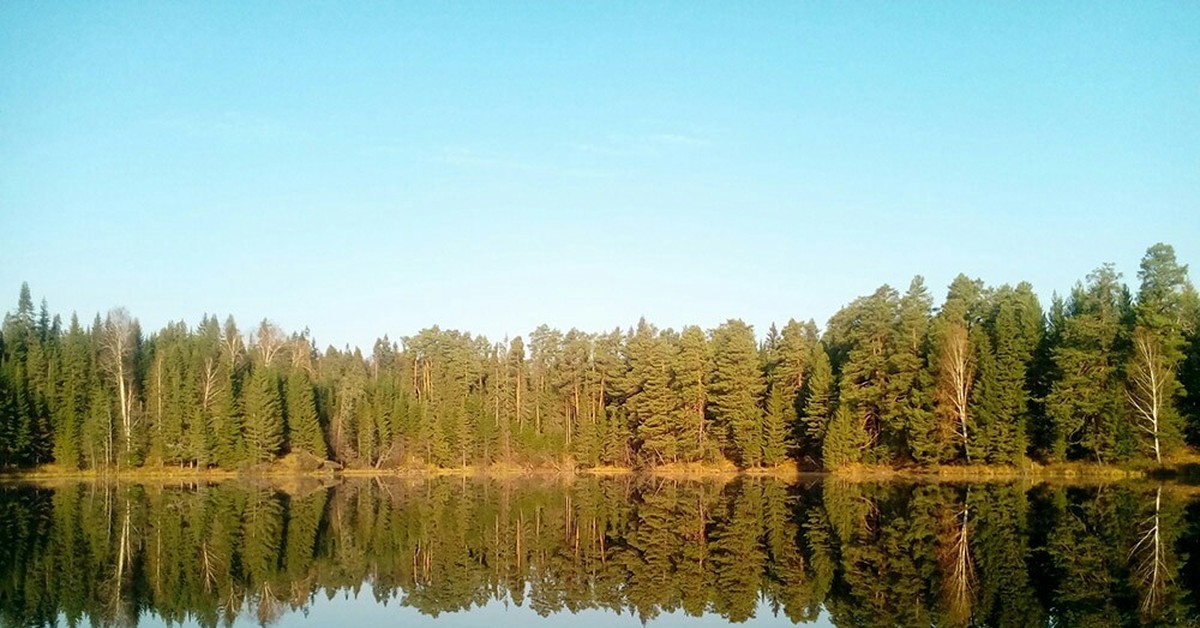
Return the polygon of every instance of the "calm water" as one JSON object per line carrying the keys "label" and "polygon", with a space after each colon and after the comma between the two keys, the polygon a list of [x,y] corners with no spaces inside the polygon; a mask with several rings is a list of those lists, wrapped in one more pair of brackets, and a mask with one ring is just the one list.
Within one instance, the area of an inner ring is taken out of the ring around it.
{"label": "calm water", "polygon": [[619,477],[561,481],[433,479],[348,481],[336,486],[227,483],[199,486],[80,483],[52,488],[0,484],[0,625],[406,625],[417,624],[506,626],[541,622],[587,626],[628,625],[813,624],[842,626],[893,625],[1095,626],[1200,624],[1200,505],[1194,489],[1174,485],[854,484],[832,481],[795,484],[751,477],[728,482],[680,481]]}

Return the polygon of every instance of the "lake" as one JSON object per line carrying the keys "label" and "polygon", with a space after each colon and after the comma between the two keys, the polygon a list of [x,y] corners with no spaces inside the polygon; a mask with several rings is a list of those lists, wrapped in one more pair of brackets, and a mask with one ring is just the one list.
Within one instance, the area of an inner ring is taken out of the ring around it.
{"label": "lake", "polygon": [[796,483],[758,476],[716,480],[584,476],[565,479],[383,478],[165,484],[100,482],[0,485],[0,625],[46,625],[449,625],[694,626],[744,622],[748,625],[890,626],[1079,626],[1196,625],[1200,619],[1200,494],[1195,487],[1147,482],[1078,485],[1001,483],[868,483],[813,479]]}

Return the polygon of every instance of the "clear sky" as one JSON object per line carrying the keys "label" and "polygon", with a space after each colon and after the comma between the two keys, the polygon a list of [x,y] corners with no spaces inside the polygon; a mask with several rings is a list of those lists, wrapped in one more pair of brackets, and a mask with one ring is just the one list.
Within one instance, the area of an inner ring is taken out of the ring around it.
{"label": "clear sky", "polygon": [[173,318],[196,322],[202,312],[233,313],[245,328],[266,315],[290,330],[309,326],[320,343],[369,345],[377,335],[404,336],[434,323],[499,337],[526,333],[540,323],[593,330],[630,325],[642,314],[663,328],[743,318],[761,332],[771,321],[814,318],[822,324],[838,307],[886,282],[901,288],[922,273],[939,299],[959,271],[995,284],[1029,279],[1043,296],[1063,291],[1103,261],[1115,262],[1131,284],[1145,247],[1166,240],[1200,274],[1200,8],[1198,2],[808,2],[280,3],[0,2],[0,309],[12,309],[23,279],[57,311],[90,315],[123,304],[153,330]]}

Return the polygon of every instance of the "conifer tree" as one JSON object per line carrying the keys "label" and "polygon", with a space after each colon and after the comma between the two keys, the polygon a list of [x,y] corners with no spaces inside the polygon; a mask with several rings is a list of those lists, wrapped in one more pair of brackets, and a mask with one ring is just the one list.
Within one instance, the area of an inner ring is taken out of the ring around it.
{"label": "conifer tree", "polygon": [[247,384],[245,399],[245,440],[247,459],[253,463],[272,461],[279,453],[283,445],[285,428],[278,379],[274,372],[263,364],[253,369]]}
{"label": "conifer tree", "polygon": [[76,315],[72,315],[70,324],[63,346],[60,391],[55,423],[55,434],[54,457],[57,464],[72,469],[80,467],[83,461],[81,448],[82,428],[87,412],[89,385],[89,376],[91,369],[89,362],[89,341]]}
{"label": "conifer tree", "polygon": [[1068,302],[1060,340],[1054,349],[1053,356],[1057,376],[1046,399],[1046,410],[1054,426],[1051,459],[1062,460],[1069,456],[1090,458],[1100,462],[1124,459],[1134,452],[1134,435],[1125,410],[1124,387],[1120,372],[1124,321],[1128,320],[1130,301],[1127,289],[1120,282],[1120,276],[1111,265],[1105,265],[1088,275],[1087,283],[1075,287]]}
{"label": "conifer tree", "polygon": [[798,430],[798,417],[799,395],[807,375],[812,346],[816,341],[815,324],[802,325],[793,319],[776,336],[773,326],[764,353],[764,369],[768,386],[763,418],[763,461],[766,466],[780,465],[796,448],[795,436]]}
{"label": "conifer tree", "polygon": [[889,350],[888,372],[888,391],[892,407],[889,413],[891,433],[897,435],[894,445],[902,454],[919,451],[926,456],[913,455],[921,460],[937,448],[924,440],[929,436],[933,418],[933,395],[931,379],[927,366],[928,338],[932,305],[932,299],[920,275],[912,280],[908,289],[899,301],[896,328]]}
{"label": "conifer tree", "polygon": [[838,376],[838,412],[844,411],[851,418],[842,422],[838,429],[859,429],[863,431],[862,441],[867,444],[862,454],[867,462],[889,462],[901,453],[890,448],[897,440],[898,435],[884,432],[888,427],[896,424],[890,382],[889,348],[893,347],[898,297],[894,289],[884,284],[871,295],[857,299],[832,317],[828,325],[827,338],[833,364]]}
{"label": "conifer tree", "polygon": [[823,467],[828,470],[836,470],[845,466],[862,461],[864,449],[869,445],[866,432],[862,427],[857,417],[847,408],[839,406],[829,424],[822,444],[821,455]]}
{"label": "conifer tree", "polygon": [[678,416],[676,396],[671,387],[670,363],[673,356],[667,340],[652,326],[643,319],[630,337],[627,347],[628,370],[624,382],[625,404],[638,444],[638,449],[649,464],[673,462],[677,460],[677,429],[675,423]]}
{"label": "conifer tree", "polygon": [[952,282],[941,310],[935,318],[930,331],[931,352],[929,361],[934,383],[936,399],[933,429],[928,439],[939,446],[928,457],[929,461],[949,461],[960,457],[968,462],[972,461],[971,445],[975,428],[971,406],[972,390],[975,384],[978,354],[976,344],[981,337],[975,329],[982,319],[986,306],[983,283],[960,274]]}
{"label": "conifer tree", "polygon": [[688,326],[681,333],[672,368],[674,390],[679,400],[678,417],[680,455],[687,461],[703,461],[714,459],[717,455],[714,449],[712,436],[709,432],[707,412],[707,394],[705,384],[705,376],[709,369],[710,358],[707,339],[700,327]]}
{"label": "conifer tree", "polygon": [[998,289],[992,297],[991,309],[983,323],[986,333],[976,336],[976,351],[979,368],[979,381],[971,399],[980,425],[982,448],[979,456],[992,463],[1015,464],[1021,461],[1028,446],[1029,390],[1030,370],[1041,335],[1041,310],[1029,284],[1021,284],[1015,289],[1006,285]]}
{"label": "conifer tree", "polygon": [[1179,365],[1184,361],[1185,333],[1190,322],[1186,313],[1185,296],[1192,288],[1187,276],[1187,265],[1178,265],[1172,246],[1160,243],[1149,248],[1142,260],[1138,275],[1141,283],[1135,310],[1135,328],[1133,332],[1129,359],[1125,369],[1127,374],[1126,398],[1132,409],[1133,419],[1143,440],[1157,462],[1161,463],[1163,454],[1177,446],[1182,440],[1182,420],[1178,410],[1178,399],[1183,391],[1177,376]]}
{"label": "conifer tree", "polygon": [[811,348],[810,371],[801,394],[801,433],[799,439],[802,455],[813,461],[822,460],[822,444],[831,415],[836,394],[832,369],[828,355],[823,344],[817,343]]}
{"label": "conifer tree", "polygon": [[286,412],[290,443],[292,451],[302,450],[323,460],[328,454],[324,436],[318,419],[312,385],[305,370],[296,368],[291,370],[286,383]]}
{"label": "conifer tree", "polygon": [[764,387],[758,361],[757,350],[752,328],[740,320],[729,320],[712,332],[712,368],[708,385],[709,410],[714,422],[725,434],[725,448],[740,467],[760,466],[763,458],[762,435],[762,412],[758,403]]}

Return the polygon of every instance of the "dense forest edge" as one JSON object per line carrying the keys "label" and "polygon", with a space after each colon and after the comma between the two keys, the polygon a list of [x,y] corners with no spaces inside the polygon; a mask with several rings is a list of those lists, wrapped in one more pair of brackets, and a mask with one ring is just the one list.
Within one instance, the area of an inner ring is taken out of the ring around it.
{"label": "dense forest edge", "polygon": [[887,285],[844,306],[821,329],[811,320],[770,327],[760,339],[744,321],[730,320],[714,328],[659,329],[643,319],[627,330],[591,333],[540,326],[527,336],[500,341],[434,326],[396,341],[382,336],[367,356],[357,347],[319,349],[308,331],[288,333],[266,319],[246,334],[231,317],[203,316],[198,326],[176,321],[148,335],[126,309],[116,308],[86,324],[73,313],[66,324],[22,284],[15,312],[6,314],[0,336],[0,471],[20,474],[347,473],[457,470],[591,472],[649,470],[661,473],[836,471],[845,474],[883,473],[1151,473],[1200,467],[1200,298],[1170,245],[1156,243],[1142,258],[1134,294],[1111,264],[1101,266],[1044,309],[1030,284],[992,286],[959,274],[939,308],[919,275],[903,294]]}

